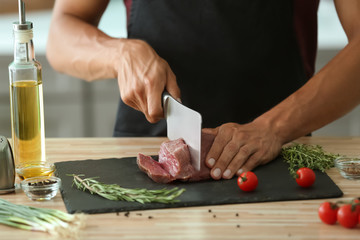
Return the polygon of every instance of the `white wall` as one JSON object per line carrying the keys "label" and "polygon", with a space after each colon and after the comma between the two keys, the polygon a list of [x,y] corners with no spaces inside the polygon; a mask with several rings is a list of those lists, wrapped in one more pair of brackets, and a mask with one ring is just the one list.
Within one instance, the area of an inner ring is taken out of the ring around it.
{"label": "white wall", "polygon": [[[339,52],[347,43],[346,36],[342,28],[339,20],[332,0],[320,0],[320,7],[318,15],[319,31],[319,41],[316,65],[316,71],[320,70],[325,64]],[[360,106],[341,118],[314,132],[313,135],[318,136],[360,136]]]}

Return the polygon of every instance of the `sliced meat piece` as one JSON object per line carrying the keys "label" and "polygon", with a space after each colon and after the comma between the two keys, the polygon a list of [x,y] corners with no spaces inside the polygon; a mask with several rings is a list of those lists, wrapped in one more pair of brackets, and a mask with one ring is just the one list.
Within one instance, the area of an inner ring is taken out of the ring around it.
{"label": "sliced meat piece", "polygon": [[183,139],[179,139],[171,141],[166,141],[161,144],[159,154],[159,162],[148,156],[139,153],[137,159],[137,163],[140,169],[146,173],[153,181],[160,183],[168,183],[174,180],[191,181],[199,181],[209,179],[211,178],[210,174],[210,170],[205,164],[206,156],[212,145],[215,137],[214,135],[202,132],[201,149],[201,171],[195,171],[191,164],[191,158],[188,146]]}
{"label": "sliced meat piece", "polygon": [[215,135],[203,132],[202,131],[201,142],[201,166],[200,171],[195,171],[189,180],[190,181],[199,181],[209,179],[211,178],[210,173],[210,169],[206,166],[205,162],[207,153],[208,153],[214,141],[215,137]]}
{"label": "sliced meat piece", "polygon": [[145,172],[152,180],[158,183],[168,183],[174,180],[174,179],[169,173],[169,172],[162,168],[162,167],[159,162],[155,161],[151,156],[147,156],[140,153],[139,153],[137,157],[137,164],[141,170]]}
{"label": "sliced meat piece", "polygon": [[191,159],[189,150],[188,146],[183,139],[179,139],[171,141],[166,141],[161,144],[159,154],[159,162],[164,169],[169,172],[169,173],[173,178],[181,180],[185,180],[191,177],[195,171],[191,163]]}

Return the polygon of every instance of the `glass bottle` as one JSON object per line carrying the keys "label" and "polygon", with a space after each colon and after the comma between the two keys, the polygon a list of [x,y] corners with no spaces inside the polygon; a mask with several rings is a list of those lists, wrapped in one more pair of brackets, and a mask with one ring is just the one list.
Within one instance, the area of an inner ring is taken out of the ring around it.
{"label": "glass bottle", "polygon": [[16,172],[20,179],[45,175],[49,175],[53,172],[45,167],[46,162],[45,147],[44,112],[43,99],[43,95],[41,65],[35,58],[34,48],[32,39],[33,37],[33,23],[25,21],[20,21],[13,24],[14,47],[14,60],[9,66],[10,94],[11,112],[12,146]]}

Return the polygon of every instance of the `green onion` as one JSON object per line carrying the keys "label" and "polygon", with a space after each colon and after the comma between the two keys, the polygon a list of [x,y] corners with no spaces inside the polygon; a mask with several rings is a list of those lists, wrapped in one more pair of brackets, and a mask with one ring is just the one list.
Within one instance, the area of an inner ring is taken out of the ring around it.
{"label": "green onion", "polygon": [[73,178],[73,184],[80,190],[84,191],[88,191],[92,194],[96,194],[104,198],[115,201],[121,201],[138,202],[143,204],[151,202],[166,203],[172,203],[180,201],[174,199],[182,194],[186,189],[178,189],[177,187],[170,189],[165,188],[157,190],[151,190],[138,188],[134,189],[124,188],[116,184],[105,184],[98,181],[93,178],[87,178],[83,179],[79,177],[85,175],[78,175],[72,174]]}
{"label": "green onion", "polygon": [[47,232],[51,234],[57,235],[65,238],[78,235],[79,231],[84,225],[84,214],[75,214],[74,215],[63,212],[59,210],[43,208],[39,208],[22,205],[17,205],[2,199],[0,199],[0,224],[2,224],[21,229],[25,230]]}

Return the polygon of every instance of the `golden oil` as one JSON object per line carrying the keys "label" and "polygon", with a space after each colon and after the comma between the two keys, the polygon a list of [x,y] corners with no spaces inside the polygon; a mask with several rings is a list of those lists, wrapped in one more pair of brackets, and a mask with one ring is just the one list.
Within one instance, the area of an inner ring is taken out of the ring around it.
{"label": "golden oil", "polygon": [[18,175],[21,179],[38,176],[47,175],[51,174],[53,170],[46,167],[45,144],[44,112],[43,99],[42,77],[41,72],[42,68],[40,63],[35,60],[35,54],[32,40],[33,36],[33,26],[31,22],[26,21],[23,15],[21,21],[13,23],[14,43],[14,60],[9,66],[10,93],[11,115],[12,143],[12,147],[16,171]]}
{"label": "golden oil", "polygon": [[[26,174],[38,176],[43,175],[39,169],[40,168],[29,168],[29,163],[37,164],[46,161],[45,150],[45,138],[43,108],[43,104],[42,81],[27,80],[22,81],[16,81],[11,84],[10,89],[12,129],[12,133],[13,151],[16,169],[18,174],[20,178],[27,177],[19,175],[21,171],[22,175],[26,175]],[[27,168],[29,170],[23,171],[17,169]],[[45,173],[49,171],[44,169]]]}
{"label": "golden oil", "polygon": [[33,177],[46,176],[52,176],[52,175],[55,169],[54,166],[55,165],[30,163],[29,164],[25,164],[20,168],[16,169],[16,172],[19,178],[22,180]]}

